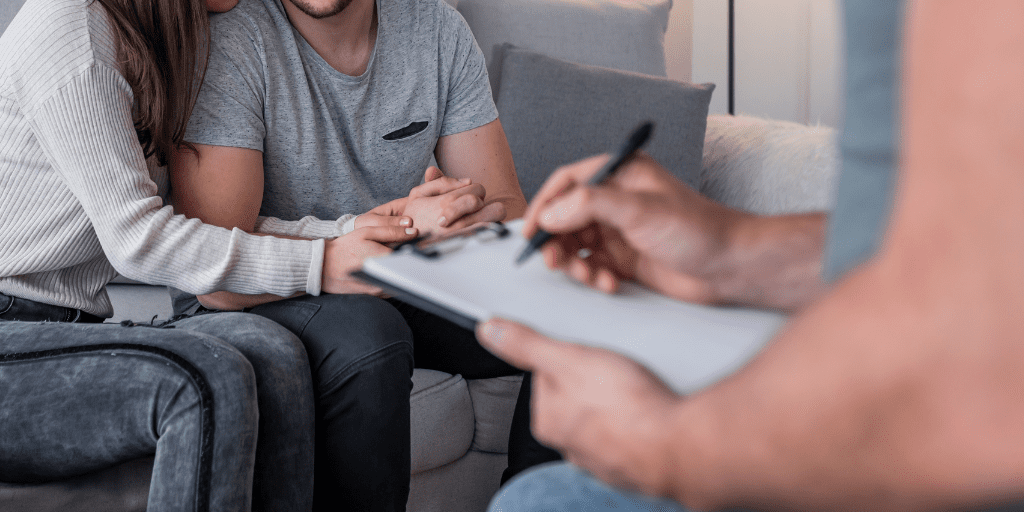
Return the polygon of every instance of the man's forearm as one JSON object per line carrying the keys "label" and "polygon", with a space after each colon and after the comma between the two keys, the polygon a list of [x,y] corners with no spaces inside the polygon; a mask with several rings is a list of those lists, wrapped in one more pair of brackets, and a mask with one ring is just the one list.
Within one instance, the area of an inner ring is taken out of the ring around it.
{"label": "man's forearm", "polygon": [[716,296],[724,302],[790,311],[797,310],[820,296],[826,288],[821,275],[826,218],[824,213],[815,213],[773,217],[741,216],[729,229],[723,258],[712,263],[710,280],[717,288]]}
{"label": "man's forearm", "polygon": [[904,445],[899,436],[910,432],[899,429],[900,408],[910,397],[902,386],[903,373],[916,367],[905,364],[917,345],[896,343],[864,343],[864,339],[906,339],[899,333],[913,318],[899,318],[896,296],[881,300],[890,285],[867,272],[854,278],[797,318],[752,364],[720,384],[679,404],[670,438],[682,472],[674,473],[670,491],[675,499],[698,508],[741,506],[814,510],[842,509],[863,510],[900,509],[902,504],[892,496],[880,493],[898,472],[897,467],[885,465],[900,460],[897,454],[883,452]]}
{"label": "man's forearm", "polygon": [[[200,303],[206,308],[224,311],[239,311],[248,308],[254,307],[258,305],[290,298],[271,294],[247,295],[228,292],[214,292],[214,293],[203,295],[197,297]],[[305,293],[297,293],[291,297],[303,296]]]}
{"label": "man's forearm", "polygon": [[486,202],[497,202],[502,204],[505,208],[506,215],[504,220],[507,221],[520,218],[524,215],[528,205],[522,195],[508,195],[508,196],[493,198],[488,197]]}
{"label": "man's forearm", "polygon": [[732,378],[681,405],[674,425],[680,464],[687,469],[674,480],[672,495],[695,505],[758,505],[771,508],[882,510],[970,509],[1024,496],[1024,401],[1024,327],[1019,310],[1024,302],[1024,245],[1020,230],[1024,197],[1024,146],[1021,142],[1024,78],[1024,6],[1019,1],[951,2],[909,1],[905,64],[901,175],[890,224],[880,254],[833,289],[822,301],[802,312],[757,360]]}

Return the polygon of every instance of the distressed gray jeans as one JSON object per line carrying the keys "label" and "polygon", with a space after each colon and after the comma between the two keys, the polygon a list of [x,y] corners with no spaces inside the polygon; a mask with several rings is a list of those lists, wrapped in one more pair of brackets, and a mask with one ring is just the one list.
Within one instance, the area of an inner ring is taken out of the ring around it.
{"label": "distressed gray jeans", "polygon": [[145,456],[155,456],[148,502],[148,511],[179,511],[310,510],[312,502],[313,468],[313,401],[309,367],[304,347],[294,335],[270,320],[255,315],[234,313],[187,318],[164,328],[110,324],[78,324],[43,322],[0,321],[0,482],[33,483],[59,480],[96,471]]}

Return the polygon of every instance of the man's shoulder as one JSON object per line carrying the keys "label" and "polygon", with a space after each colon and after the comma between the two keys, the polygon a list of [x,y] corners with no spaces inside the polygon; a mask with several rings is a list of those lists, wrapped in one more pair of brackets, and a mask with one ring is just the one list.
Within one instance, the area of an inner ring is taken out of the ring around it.
{"label": "man's shoulder", "polygon": [[381,0],[380,7],[389,9],[392,13],[404,18],[406,22],[418,29],[429,29],[434,28],[444,30],[451,28],[453,23],[464,23],[461,15],[448,0]]}
{"label": "man's shoulder", "polygon": [[271,34],[278,30],[280,10],[273,0],[240,0],[236,7],[224,13],[214,14],[210,16],[211,34],[215,42],[227,39],[248,39],[260,44],[267,34]]}

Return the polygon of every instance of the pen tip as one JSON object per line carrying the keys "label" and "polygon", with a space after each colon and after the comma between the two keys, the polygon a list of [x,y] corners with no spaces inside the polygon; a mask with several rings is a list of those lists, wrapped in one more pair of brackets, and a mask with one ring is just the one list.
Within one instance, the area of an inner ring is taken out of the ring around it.
{"label": "pen tip", "polygon": [[526,260],[529,256],[531,252],[527,249],[520,253],[518,257],[516,258],[515,263],[516,266],[521,266]]}

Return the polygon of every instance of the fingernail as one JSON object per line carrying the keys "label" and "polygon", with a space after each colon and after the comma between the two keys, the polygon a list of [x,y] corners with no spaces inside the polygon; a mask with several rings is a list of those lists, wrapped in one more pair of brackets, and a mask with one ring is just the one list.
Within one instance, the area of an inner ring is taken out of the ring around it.
{"label": "fingernail", "polygon": [[409,235],[413,235],[416,233],[416,229],[414,228],[408,228],[404,231]]}
{"label": "fingernail", "polygon": [[410,226],[412,222],[412,219],[408,218],[404,218],[400,219],[400,225],[403,226]]}
{"label": "fingernail", "polygon": [[549,224],[557,220],[557,216],[555,211],[549,210],[541,215],[539,219],[539,224]]}
{"label": "fingernail", "polygon": [[446,217],[443,216],[438,219],[438,225],[442,227],[446,226],[447,221]]}
{"label": "fingernail", "polygon": [[463,178],[458,181],[461,183],[468,184],[472,182],[471,178]]}
{"label": "fingernail", "polygon": [[479,332],[481,338],[492,345],[499,345],[503,342],[505,335],[505,330],[492,320],[480,325]]}

